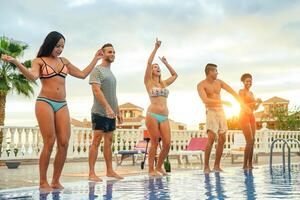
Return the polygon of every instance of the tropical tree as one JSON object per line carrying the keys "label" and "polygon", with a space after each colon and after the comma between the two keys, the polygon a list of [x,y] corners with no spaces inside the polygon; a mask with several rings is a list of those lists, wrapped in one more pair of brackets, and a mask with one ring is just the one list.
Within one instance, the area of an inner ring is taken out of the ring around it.
{"label": "tropical tree", "polygon": [[275,125],[275,129],[280,130],[288,130],[293,131],[300,130],[300,111],[299,107],[296,107],[292,109],[287,111],[286,109],[277,108],[272,111],[272,114],[274,118],[276,121]]}
{"label": "tropical tree", "polygon": [[[0,126],[4,126],[5,116],[5,111],[6,101],[7,95],[11,92],[17,92],[17,94],[21,94],[27,97],[31,97],[34,93],[33,86],[36,83],[26,79],[23,75],[19,73],[15,65],[11,64],[12,63],[5,62],[0,59]],[[3,36],[0,39],[0,54],[6,54],[16,58],[20,58],[28,47],[28,45],[22,42],[13,40]],[[2,147],[3,135],[1,129],[0,130],[0,152]],[[25,61],[24,64],[27,68],[31,68],[31,61]]]}

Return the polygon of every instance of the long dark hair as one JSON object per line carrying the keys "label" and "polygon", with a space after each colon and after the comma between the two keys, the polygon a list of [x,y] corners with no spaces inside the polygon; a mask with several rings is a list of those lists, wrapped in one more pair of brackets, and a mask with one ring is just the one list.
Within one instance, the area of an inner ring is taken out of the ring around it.
{"label": "long dark hair", "polygon": [[50,56],[53,50],[60,39],[63,38],[65,41],[65,37],[60,33],[56,31],[51,31],[46,37],[38,52],[37,57],[45,57]]}

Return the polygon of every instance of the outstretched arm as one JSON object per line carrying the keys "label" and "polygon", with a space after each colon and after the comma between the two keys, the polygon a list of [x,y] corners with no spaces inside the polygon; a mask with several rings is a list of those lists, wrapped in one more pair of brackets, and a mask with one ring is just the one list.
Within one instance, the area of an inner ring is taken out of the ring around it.
{"label": "outstretched arm", "polygon": [[102,50],[101,49],[97,51],[93,59],[89,65],[83,70],[78,69],[76,66],[75,66],[69,61],[65,58],[62,59],[64,59],[64,63],[66,64],[69,71],[69,74],[73,76],[81,79],[85,79],[90,73],[93,69],[99,60],[102,58],[103,54]]}
{"label": "outstretched arm", "polygon": [[147,84],[151,77],[152,63],[154,59],[156,53],[161,44],[161,41],[160,41],[156,38],[155,46],[151,54],[150,55],[150,56],[147,63],[147,67],[145,73],[144,79],[144,83]]}
{"label": "outstretched arm", "polygon": [[160,59],[168,69],[171,75],[171,77],[167,78],[169,79],[164,80],[165,85],[168,86],[174,82],[177,78],[178,76],[176,72],[171,66],[168,62],[166,58],[163,55],[162,59],[161,57],[159,57]]}
{"label": "outstretched arm", "polygon": [[26,68],[25,66],[16,59],[14,57],[3,54],[1,57],[2,60],[6,62],[9,62],[15,65],[26,78],[31,81],[34,81],[38,79],[40,74],[40,67],[41,67],[40,63],[38,59],[34,59],[32,62],[31,67],[31,69]]}
{"label": "outstretched arm", "polygon": [[215,104],[219,105],[223,104],[229,106],[231,106],[231,103],[226,101],[224,101],[217,99],[213,99],[208,97],[205,91],[204,85],[200,83],[197,86],[197,88],[198,94],[204,104],[212,104],[217,105]]}
{"label": "outstretched arm", "polygon": [[240,97],[229,85],[224,82],[225,81],[219,80],[221,81],[221,85],[222,89],[223,89],[229,93],[239,102],[243,102]]}
{"label": "outstretched arm", "polygon": [[240,104],[243,109],[244,109],[246,113],[252,113],[250,108],[246,105],[239,95],[227,84],[223,81],[219,80],[221,81],[221,87],[226,91],[232,95]]}

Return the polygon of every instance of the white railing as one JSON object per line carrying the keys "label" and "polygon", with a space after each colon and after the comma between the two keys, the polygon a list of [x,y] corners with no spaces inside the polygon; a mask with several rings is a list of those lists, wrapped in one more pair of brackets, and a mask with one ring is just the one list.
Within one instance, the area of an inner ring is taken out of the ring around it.
{"label": "white railing", "polygon": [[[38,127],[13,127],[5,126],[0,128],[3,134],[3,140],[0,158],[0,160],[23,159],[38,159],[43,145],[42,138]],[[78,128],[72,127],[68,151],[68,159],[87,158],[89,149],[92,139],[92,130],[87,128]],[[300,141],[300,131],[275,131],[264,128],[256,132],[256,137],[255,146],[256,152],[265,153],[269,153],[272,141],[279,138],[287,139],[292,138]],[[127,150],[132,149],[138,141],[143,139],[143,129],[120,129],[115,131],[114,136],[113,151],[116,152],[119,150]],[[173,130],[171,134],[172,135],[171,146],[171,151],[176,151],[185,149],[189,142],[190,138],[195,137],[206,137],[206,132],[203,130]],[[231,146],[234,145],[234,135],[242,131],[229,131],[226,135],[226,141],[224,147],[224,153],[230,151]],[[278,142],[274,148],[274,152],[281,152],[283,143]],[[291,152],[299,152],[299,147],[295,143],[291,145]],[[100,153],[99,156],[102,156],[103,148],[103,141],[99,149]],[[55,155],[56,148],[54,146],[52,157]]]}

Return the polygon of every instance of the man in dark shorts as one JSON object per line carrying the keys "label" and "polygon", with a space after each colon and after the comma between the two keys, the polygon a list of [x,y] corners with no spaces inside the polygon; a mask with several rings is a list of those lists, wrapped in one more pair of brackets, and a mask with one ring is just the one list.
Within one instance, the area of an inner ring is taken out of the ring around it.
{"label": "man in dark shorts", "polygon": [[89,84],[91,84],[94,97],[94,101],[92,109],[92,128],[94,132],[93,139],[89,154],[89,180],[94,181],[102,181],[96,174],[94,169],[95,165],[97,159],[99,146],[102,138],[104,138],[104,155],[106,166],[106,176],[121,179],[123,178],[114,171],[112,167],[112,141],[113,133],[116,128],[116,117],[121,124],[123,122],[122,118],[119,113],[118,103],[116,93],[116,79],[110,68],[112,63],[115,58],[115,51],[112,44],[106,44],[102,47],[103,55],[102,63],[94,68],[90,76]]}

